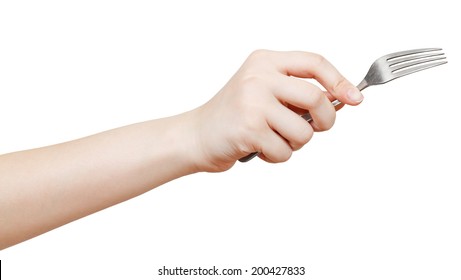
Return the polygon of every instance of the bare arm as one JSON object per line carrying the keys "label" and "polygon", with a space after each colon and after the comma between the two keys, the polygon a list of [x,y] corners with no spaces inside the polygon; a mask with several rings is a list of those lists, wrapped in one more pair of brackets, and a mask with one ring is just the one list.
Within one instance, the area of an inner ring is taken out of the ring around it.
{"label": "bare arm", "polygon": [[47,147],[0,156],[0,249],[27,239],[145,192],[168,181],[197,171],[188,156],[188,141],[184,141],[190,129],[186,127],[188,114],[136,124],[108,131],[78,140]]}
{"label": "bare arm", "polygon": [[[293,151],[299,149],[308,142],[314,132],[329,129],[334,123],[335,111],[329,100],[335,98],[348,105],[358,105],[362,97],[356,88],[341,76],[331,64],[320,56],[311,53],[258,51],[251,55],[225,87],[211,100],[199,108],[176,116],[130,125],[66,143],[32,150],[13,153],[0,156],[0,250],[105,208],[136,196],[176,178],[201,171],[216,172],[228,170],[240,158],[252,152],[259,151],[261,158],[269,162],[279,162],[287,160]],[[326,88],[327,93],[307,82],[290,76],[316,79]],[[310,125],[298,115],[308,111],[314,117]]]}

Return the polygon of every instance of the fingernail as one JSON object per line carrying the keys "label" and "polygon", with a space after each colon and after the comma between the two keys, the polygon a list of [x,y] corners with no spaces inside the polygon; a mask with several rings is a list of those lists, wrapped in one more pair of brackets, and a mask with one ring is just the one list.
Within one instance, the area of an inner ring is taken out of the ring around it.
{"label": "fingernail", "polygon": [[364,98],[364,97],[361,93],[357,88],[351,88],[347,93],[348,98],[352,101],[357,103],[362,101]]}

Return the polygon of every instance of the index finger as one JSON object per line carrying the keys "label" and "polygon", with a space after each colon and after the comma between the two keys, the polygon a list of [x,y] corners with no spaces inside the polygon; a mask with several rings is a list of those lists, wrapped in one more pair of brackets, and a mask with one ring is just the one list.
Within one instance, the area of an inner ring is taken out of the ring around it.
{"label": "index finger", "polygon": [[279,72],[286,75],[302,78],[312,78],[318,81],[330,94],[343,103],[351,105],[357,105],[363,100],[363,96],[357,88],[351,83],[325,58],[319,54],[297,51],[293,51],[291,52],[274,52],[274,57],[273,61],[276,65]]}

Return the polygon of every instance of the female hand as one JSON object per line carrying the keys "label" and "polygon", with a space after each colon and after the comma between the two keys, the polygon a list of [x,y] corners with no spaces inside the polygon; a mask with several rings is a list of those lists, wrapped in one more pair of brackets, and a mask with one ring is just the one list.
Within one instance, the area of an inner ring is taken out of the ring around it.
{"label": "female hand", "polygon": [[[324,58],[318,54],[303,52],[281,52],[258,50],[251,54],[230,81],[208,102],[194,111],[195,115],[198,148],[195,152],[198,159],[199,170],[214,172],[227,170],[240,158],[254,152],[260,152],[260,158],[268,162],[282,162],[289,159],[293,151],[298,150],[310,140],[314,131],[325,131],[333,126],[335,119],[335,110],[330,101],[337,99],[347,105],[357,105],[364,99],[359,90],[348,81]],[[324,90],[300,78],[311,78],[317,80],[326,90]],[[310,112],[313,119],[311,123],[305,121],[299,115]]]}

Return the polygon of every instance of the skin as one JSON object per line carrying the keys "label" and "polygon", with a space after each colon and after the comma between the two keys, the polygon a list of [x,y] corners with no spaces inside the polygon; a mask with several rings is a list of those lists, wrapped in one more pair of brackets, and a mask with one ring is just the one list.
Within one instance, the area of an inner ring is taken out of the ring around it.
{"label": "skin", "polygon": [[[271,163],[287,161],[293,152],[305,145],[311,138],[314,132],[328,130],[333,126],[336,113],[329,100],[337,99],[347,105],[357,105],[364,99],[360,92],[348,81],[321,55],[304,52],[279,52],[260,50],[252,53],[226,85],[207,103],[193,110],[174,116],[130,125],[61,144],[8,154],[0,155],[0,249],[6,248],[88,215],[146,192],[173,179],[199,172],[221,172],[231,168],[239,158],[256,151],[261,152],[260,158]],[[317,80],[327,91],[322,90],[304,79],[297,78],[309,78]],[[308,112],[312,115],[313,121],[309,124],[298,115]]]}

